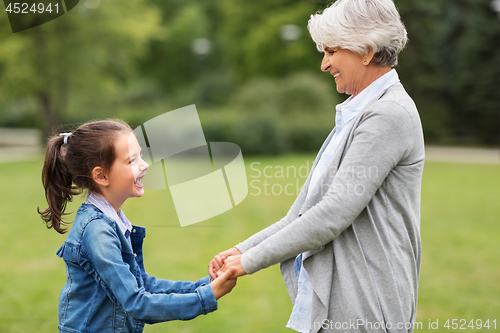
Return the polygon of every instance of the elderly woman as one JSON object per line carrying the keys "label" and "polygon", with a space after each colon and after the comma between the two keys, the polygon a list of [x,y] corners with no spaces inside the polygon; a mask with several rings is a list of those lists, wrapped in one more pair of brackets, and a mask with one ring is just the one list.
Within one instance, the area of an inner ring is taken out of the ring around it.
{"label": "elderly woman", "polygon": [[311,16],[308,29],[319,50],[325,53],[320,68],[334,77],[338,91],[351,96],[343,103],[336,106],[335,127],[321,148],[303,188],[290,210],[284,218],[232,248],[219,254],[209,265],[209,273],[213,276],[231,266],[235,266],[239,275],[250,274],[280,262],[282,274],[294,306],[287,326],[299,332],[412,332],[416,315],[418,283],[421,257],[420,226],[420,203],[421,181],[424,163],[424,146],[422,129],[416,106],[403,87],[393,67],[397,64],[398,54],[406,44],[408,35],[392,0],[339,0],[322,12]]}

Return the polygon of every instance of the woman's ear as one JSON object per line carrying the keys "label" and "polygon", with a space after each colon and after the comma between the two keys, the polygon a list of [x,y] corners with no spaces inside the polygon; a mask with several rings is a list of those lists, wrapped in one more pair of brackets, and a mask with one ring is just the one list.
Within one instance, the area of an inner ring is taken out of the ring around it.
{"label": "woman's ear", "polygon": [[109,181],[107,176],[104,171],[102,167],[98,166],[92,170],[92,176],[94,181],[99,185],[106,187],[109,185]]}
{"label": "woman's ear", "polygon": [[363,64],[365,65],[369,65],[372,60],[374,56],[373,50],[370,48],[369,52],[363,55]]}

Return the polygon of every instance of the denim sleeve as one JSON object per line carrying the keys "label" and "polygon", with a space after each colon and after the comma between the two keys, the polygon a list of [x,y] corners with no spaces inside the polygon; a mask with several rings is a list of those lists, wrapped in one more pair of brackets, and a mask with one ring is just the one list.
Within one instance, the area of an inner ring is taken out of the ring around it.
{"label": "denim sleeve", "polygon": [[198,287],[210,284],[210,276],[207,276],[195,282],[187,281],[176,281],[161,279],[149,275],[148,273],[144,272],[143,277],[144,282],[146,291],[153,293],[191,293],[195,292]]}
{"label": "denim sleeve", "polygon": [[[190,286],[189,292],[182,288],[183,282],[170,283],[170,293],[153,293],[148,291],[138,283],[128,264],[123,261],[120,240],[114,228],[107,222],[103,220],[95,220],[87,225],[82,236],[82,250],[81,264],[95,279],[101,286],[112,300],[120,304],[126,312],[136,319],[151,323],[173,320],[190,320],[201,314],[206,314],[217,309],[217,304],[211,287],[208,283],[192,290],[193,283],[188,282],[185,286]],[[167,282],[155,283],[151,280],[147,283],[168,286]],[[181,292],[177,292],[176,286],[181,287]]]}

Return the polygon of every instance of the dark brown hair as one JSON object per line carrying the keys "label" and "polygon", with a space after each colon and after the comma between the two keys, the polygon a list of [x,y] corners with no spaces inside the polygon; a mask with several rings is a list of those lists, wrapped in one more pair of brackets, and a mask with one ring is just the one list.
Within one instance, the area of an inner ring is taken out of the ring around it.
{"label": "dark brown hair", "polygon": [[84,189],[93,192],[100,192],[92,176],[92,170],[98,166],[108,172],[115,159],[114,141],[121,134],[128,131],[132,131],[129,125],[119,120],[103,120],[84,124],[67,137],[67,144],[64,146],[64,136],[52,136],[48,142],[42,174],[42,181],[45,191],[45,196],[49,207],[43,211],[37,209],[48,228],[54,228],[57,232],[62,234],[66,232],[64,225],[70,224],[63,220],[62,216],[68,214],[64,212],[68,201],[71,201],[74,195],[79,195]]}

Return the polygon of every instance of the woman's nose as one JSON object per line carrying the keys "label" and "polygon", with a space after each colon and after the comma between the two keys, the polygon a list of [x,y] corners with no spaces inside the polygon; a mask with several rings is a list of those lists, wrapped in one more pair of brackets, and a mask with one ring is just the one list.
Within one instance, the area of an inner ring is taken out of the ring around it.
{"label": "woman's nose", "polygon": [[326,53],[325,54],[322,60],[321,65],[321,70],[324,72],[328,71],[330,67],[329,59],[327,58]]}

